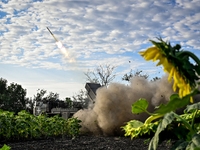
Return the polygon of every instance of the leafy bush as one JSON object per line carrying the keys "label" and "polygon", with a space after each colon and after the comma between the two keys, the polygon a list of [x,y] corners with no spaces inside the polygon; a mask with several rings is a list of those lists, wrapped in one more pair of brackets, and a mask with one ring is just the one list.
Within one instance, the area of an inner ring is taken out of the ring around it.
{"label": "leafy bush", "polygon": [[128,122],[127,121],[127,125],[123,127],[122,127],[125,132],[125,136],[131,136],[131,139],[136,138],[143,135],[147,134],[150,135],[150,133],[153,133],[151,132],[155,133],[158,125],[159,123],[158,121],[153,123],[145,124],[137,120],[132,120]]}
{"label": "leafy bush", "polygon": [[15,116],[13,112],[5,111],[4,111],[0,109],[0,139],[5,139],[3,138],[9,139],[13,139],[18,138],[16,139],[29,138],[38,138],[43,136],[45,137],[52,136],[56,136],[60,135],[64,136],[65,135],[69,136],[74,137],[78,136],[80,127],[79,123],[82,122],[76,118],[71,118],[67,120],[66,120],[61,117],[55,116],[50,118],[45,115],[35,116],[23,110],[16,115]]}
{"label": "leafy bush", "polygon": [[10,150],[12,148],[10,147],[5,144],[4,145],[0,150]]}
{"label": "leafy bush", "polygon": [[68,121],[68,126],[67,124],[68,128],[68,134],[74,138],[74,137],[79,135],[80,130],[79,130],[81,127],[82,126],[78,123],[81,123],[81,120],[78,120],[77,117],[75,118],[69,118]]}

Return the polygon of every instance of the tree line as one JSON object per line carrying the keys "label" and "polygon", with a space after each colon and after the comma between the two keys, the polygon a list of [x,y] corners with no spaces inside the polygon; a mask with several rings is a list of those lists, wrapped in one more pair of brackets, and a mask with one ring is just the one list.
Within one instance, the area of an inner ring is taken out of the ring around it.
{"label": "tree line", "polygon": [[[33,98],[28,98],[26,97],[27,91],[20,85],[16,83],[10,83],[10,85],[8,85],[8,81],[6,79],[0,78],[0,109],[17,113],[22,110],[26,110],[32,114],[33,112],[34,103],[37,102],[41,102],[54,101],[60,98],[58,93],[49,92],[51,93],[47,94],[47,91],[43,89],[38,89],[36,95],[35,94]],[[94,83],[98,83],[102,85],[107,87],[114,79],[116,76],[115,72],[114,74],[114,68],[115,70],[116,66],[108,65],[101,65],[92,70],[93,71],[89,70],[88,71],[84,73],[86,77],[86,82]],[[72,101],[77,101],[81,102],[82,108],[86,108],[89,102],[88,98],[87,97],[87,91],[81,90],[78,93],[73,96],[72,95],[72,99],[68,97],[65,98],[65,102],[71,104]],[[142,74],[142,71],[138,71],[138,69],[136,72],[132,73],[132,69],[130,72],[125,74],[122,78],[122,80],[126,81],[130,81],[132,77],[137,76],[144,77],[146,80],[149,76],[146,74]],[[153,82],[154,81],[159,79],[160,78],[157,77],[153,78]]]}

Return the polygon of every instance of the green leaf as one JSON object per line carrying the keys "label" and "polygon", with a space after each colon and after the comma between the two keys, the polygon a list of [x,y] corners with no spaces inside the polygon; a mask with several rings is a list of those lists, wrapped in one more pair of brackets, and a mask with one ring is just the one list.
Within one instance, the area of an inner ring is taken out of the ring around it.
{"label": "green leaf", "polygon": [[146,112],[146,110],[148,106],[149,102],[148,104],[148,100],[147,102],[146,99],[139,99],[138,101],[133,104],[132,105],[132,113],[139,113]]}
{"label": "green leaf", "polygon": [[159,123],[157,122],[146,124],[143,123],[137,120],[132,120],[128,122],[127,121],[127,125],[122,127],[125,132],[125,136],[131,136],[131,139],[136,138],[139,136],[145,135],[146,134],[150,134],[151,132],[155,132]]}
{"label": "green leaf", "polygon": [[188,130],[185,126],[181,125],[177,127],[176,126],[173,130],[173,132],[177,137],[178,139],[185,140],[187,137]]}
{"label": "green leaf", "polygon": [[163,105],[159,106],[159,109],[154,112],[160,114],[165,114],[171,112],[171,111],[175,111],[176,109],[181,108],[187,105],[187,103],[188,105],[190,101],[190,97],[195,95],[200,94],[200,90],[199,92],[198,88],[195,88],[191,93],[182,98],[179,97],[178,94],[175,94],[171,95],[170,100],[167,104],[168,105]]}
{"label": "green leaf", "polygon": [[190,112],[192,110],[196,109],[200,110],[200,102],[190,105],[187,105],[187,108],[185,110],[186,112]]}
{"label": "green leaf", "polygon": [[198,134],[194,134],[192,138],[192,140],[188,145],[186,149],[186,150],[190,150],[199,149],[200,147],[200,135]]}
{"label": "green leaf", "polygon": [[131,128],[137,128],[142,126],[143,124],[143,123],[137,120],[133,120],[129,122],[130,129]]}
{"label": "green leaf", "polygon": [[160,108],[167,106],[162,103],[160,105],[155,107],[155,109],[162,109]]}
{"label": "green leaf", "polygon": [[12,148],[10,147],[5,144],[4,145],[0,150],[10,150]]}
{"label": "green leaf", "polygon": [[180,140],[176,142],[171,149],[172,150],[185,150],[189,142],[188,141]]}
{"label": "green leaf", "polygon": [[190,101],[190,95],[184,96],[186,97],[180,98],[179,99],[178,94],[174,94],[170,97],[170,101],[166,104],[168,105],[161,105],[158,110],[155,111],[155,113],[161,114],[165,114],[170,112],[173,111],[174,111],[179,108],[183,107],[189,103]]}
{"label": "green leaf", "polygon": [[171,113],[167,113],[164,117],[160,124],[159,124],[156,132],[149,145],[149,150],[156,150],[156,149],[158,145],[159,139],[159,135],[167,126],[168,125],[174,120],[175,116],[174,117],[174,112],[169,112]]}

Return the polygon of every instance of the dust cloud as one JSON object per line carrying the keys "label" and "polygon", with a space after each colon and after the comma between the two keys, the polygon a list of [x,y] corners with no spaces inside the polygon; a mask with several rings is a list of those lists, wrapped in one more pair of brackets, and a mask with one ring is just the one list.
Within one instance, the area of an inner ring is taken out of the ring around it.
{"label": "dust cloud", "polygon": [[153,112],[155,107],[162,103],[166,104],[169,100],[169,97],[174,93],[172,88],[173,84],[168,82],[168,75],[164,75],[161,80],[153,81],[149,81],[141,77],[134,77],[131,81],[130,85],[126,85],[118,83],[114,83],[110,84],[108,88],[103,87],[98,89],[96,99],[94,104],[89,105],[88,109],[81,110],[74,114],[74,117],[78,117],[82,121],[81,126],[82,124],[81,132],[86,133],[90,133],[96,135],[112,136],[113,135],[121,135],[124,133],[120,127],[125,125],[125,122],[135,119],[144,122],[148,116],[148,114],[144,113],[137,114],[133,114],[131,110],[131,105],[135,102],[141,98],[146,99],[149,103],[148,111]]}

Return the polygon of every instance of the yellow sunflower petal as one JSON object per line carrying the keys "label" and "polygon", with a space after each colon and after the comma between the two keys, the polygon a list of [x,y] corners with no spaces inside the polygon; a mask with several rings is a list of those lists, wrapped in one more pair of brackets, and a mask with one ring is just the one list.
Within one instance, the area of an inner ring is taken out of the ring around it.
{"label": "yellow sunflower petal", "polygon": [[146,51],[142,51],[138,53],[142,55],[140,56],[143,56],[145,52]]}
{"label": "yellow sunflower petal", "polygon": [[178,70],[174,71],[174,79],[179,88],[181,88],[181,83],[182,85],[179,74],[177,71]]}
{"label": "yellow sunflower petal", "polygon": [[160,60],[156,66],[162,65],[165,60],[165,57],[161,57]]}
{"label": "yellow sunflower petal", "polygon": [[183,95],[183,91],[181,87],[179,90],[179,97],[181,97],[182,99]]}
{"label": "yellow sunflower petal", "polygon": [[193,103],[193,97],[190,97],[190,102]]}
{"label": "yellow sunflower petal", "polygon": [[145,59],[147,61],[154,59],[154,58],[158,52],[159,51],[153,50],[152,51],[146,54]]}
{"label": "yellow sunflower petal", "polygon": [[172,68],[169,75],[168,79],[169,83],[171,83],[171,79],[174,73],[175,67],[172,67]]}
{"label": "yellow sunflower petal", "polygon": [[182,91],[182,95],[183,97],[187,95],[187,86],[185,86],[185,87]]}
{"label": "yellow sunflower petal", "polygon": [[166,72],[170,73],[171,70],[173,66],[172,64],[168,62],[167,58],[165,58],[165,62],[164,60],[163,65],[164,69],[162,69]]}
{"label": "yellow sunflower petal", "polygon": [[175,90],[176,92],[177,84],[174,80],[173,88],[174,92]]}
{"label": "yellow sunflower petal", "polygon": [[153,63],[154,62],[160,59],[162,56],[160,53],[157,53],[153,59]]}
{"label": "yellow sunflower petal", "polygon": [[147,49],[147,50],[139,52],[139,54],[141,54],[145,56],[145,55],[149,55],[147,54],[153,50],[158,49],[155,47],[151,47]]}

